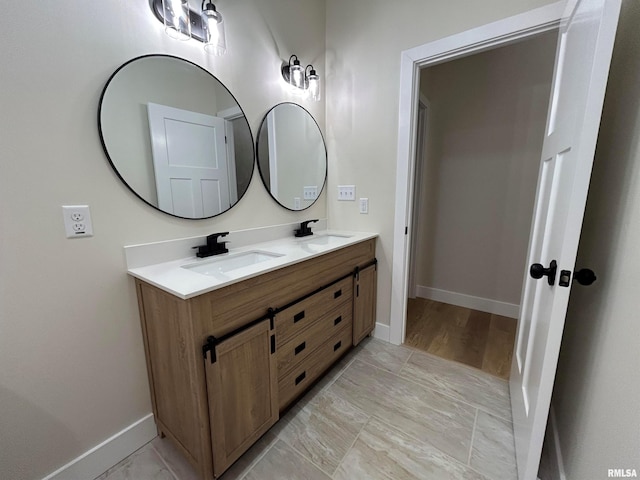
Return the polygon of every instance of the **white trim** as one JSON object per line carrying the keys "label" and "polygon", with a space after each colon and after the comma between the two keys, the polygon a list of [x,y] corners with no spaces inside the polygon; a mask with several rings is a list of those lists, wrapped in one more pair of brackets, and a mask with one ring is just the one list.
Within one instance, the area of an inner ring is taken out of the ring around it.
{"label": "white trim", "polygon": [[399,116],[396,179],[396,188],[390,320],[390,342],[397,345],[403,343],[405,335],[407,292],[408,254],[410,246],[405,230],[411,217],[413,190],[414,166],[413,162],[416,140],[415,124],[416,124],[419,75],[420,68],[501,46],[545,32],[557,27],[563,12],[565,2],[561,1],[426,44],[401,52]]}
{"label": "white trim", "polygon": [[239,118],[244,117],[243,113],[239,106],[234,106],[217,112],[217,116],[229,121]]}
{"label": "white trim", "polygon": [[563,459],[561,451],[561,447],[555,412],[553,404],[550,406],[549,417],[549,422],[546,434],[545,443],[550,452],[550,459],[552,463],[548,466],[552,469],[552,480],[568,480],[565,472]]}
{"label": "white trim", "polygon": [[157,436],[157,429],[154,421],[153,414],[149,414],[124,429],[47,476],[42,480],[94,479],[152,440]]}
{"label": "white trim", "polygon": [[389,326],[384,324],[378,323],[377,322],[373,333],[373,337],[377,339],[385,341],[385,342],[389,342]]}
{"label": "white trim", "polygon": [[278,195],[278,179],[277,156],[277,147],[276,126],[273,109],[267,116],[267,126],[269,157],[269,178],[270,182],[269,189],[270,194],[276,199]]}
{"label": "white trim", "polygon": [[456,292],[449,291],[428,287],[418,285],[416,288],[416,294],[418,297],[480,311],[512,318],[518,318],[519,312],[519,305],[486,298],[473,296]]}

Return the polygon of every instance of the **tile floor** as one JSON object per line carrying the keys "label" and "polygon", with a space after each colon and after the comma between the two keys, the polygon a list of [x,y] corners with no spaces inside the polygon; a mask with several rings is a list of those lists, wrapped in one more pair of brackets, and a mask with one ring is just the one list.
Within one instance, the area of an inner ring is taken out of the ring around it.
{"label": "tile floor", "polygon": [[[384,480],[427,479],[504,480],[517,479],[507,382],[478,370],[406,347],[399,347],[368,338],[345,357],[266,434],[222,476],[222,480]],[[197,480],[195,472],[167,440],[157,438],[95,480]]]}

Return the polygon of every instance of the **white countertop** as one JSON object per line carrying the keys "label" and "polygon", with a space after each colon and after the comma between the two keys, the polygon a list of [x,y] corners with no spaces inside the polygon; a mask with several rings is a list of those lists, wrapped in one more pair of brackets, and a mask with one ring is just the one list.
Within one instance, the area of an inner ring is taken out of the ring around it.
{"label": "white countertop", "polygon": [[[128,273],[135,277],[183,299],[187,299],[275,270],[291,265],[376,237],[375,233],[324,230],[302,238],[288,237],[229,249],[229,253],[204,258],[190,257],[134,268],[129,268]],[[225,273],[214,271],[207,275],[182,267],[187,266],[199,266],[247,252],[264,252],[281,255],[264,261],[232,270]],[[325,245],[320,244],[326,236],[331,236]]]}

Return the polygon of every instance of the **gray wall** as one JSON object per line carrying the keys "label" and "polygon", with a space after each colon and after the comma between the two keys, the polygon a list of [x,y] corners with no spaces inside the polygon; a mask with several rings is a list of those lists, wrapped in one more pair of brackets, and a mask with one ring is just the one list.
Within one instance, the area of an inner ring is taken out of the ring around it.
{"label": "gray wall", "polygon": [[[528,0],[520,2],[497,0],[474,2],[463,0],[434,1],[412,0],[391,3],[378,0],[326,0],[326,58],[327,66],[326,89],[327,135],[329,170],[327,203],[331,228],[379,232],[376,255],[378,259],[377,323],[389,325],[391,301],[391,265],[393,253],[393,231],[395,207],[395,184],[398,140],[399,78],[401,52],[426,43],[554,2],[549,0]],[[356,184],[356,196],[370,199],[368,215],[359,214],[358,202],[337,201],[336,186]]]}
{"label": "gray wall", "polygon": [[586,212],[576,266],[593,268],[599,278],[590,288],[573,284],[552,402],[557,417],[561,450],[568,480],[598,479],[607,478],[607,470],[613,468],[635,468],[640,476],[640,248],[640,31],[640,3],[636,0],[624,0],[616,40]]}
{"label": "gray wall", "polygon": [[520,304],[523,268],[525,264],[555,55],[557,34],[553,32],[531,40],[449,62],[422,71],[421,92],[429,100],[428,117],[427,152],[422,183],[422,202],[417,226],[417,285],[513,304]]}

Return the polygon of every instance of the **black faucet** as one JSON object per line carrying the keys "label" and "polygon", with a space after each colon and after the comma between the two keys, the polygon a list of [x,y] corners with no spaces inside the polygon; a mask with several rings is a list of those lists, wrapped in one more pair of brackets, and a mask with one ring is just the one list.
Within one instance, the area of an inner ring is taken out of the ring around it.
{"label": "black faucet", "polygon": [[313,235],[313,233],[310,228],[308,224],[316,222],[319,220],[315,219],[313,220],[309,220],[301,222],[300,227],[300,228],[295,230],[295,237],[303,237],[311,235]]}
{"label": "black faucet", "polygon": [[230,233],[228,232],[224,232],[220,233],[215,233],[210,235],[206,237],[207,243],[206,245],[198,246],[192,248],[198,249],[196,256],[201,258],[220,254],[227,253],[228,249],[224,245],[229,242],[218,242],[218,237],[224,237]]}

